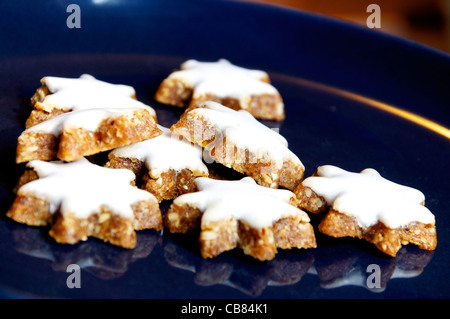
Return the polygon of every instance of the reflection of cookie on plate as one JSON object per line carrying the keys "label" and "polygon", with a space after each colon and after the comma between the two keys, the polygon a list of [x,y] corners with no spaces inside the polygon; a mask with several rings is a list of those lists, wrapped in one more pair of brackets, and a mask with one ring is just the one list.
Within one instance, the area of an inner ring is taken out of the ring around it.
{"label": "reflection of cookie on plate", "polygon": [[155,95],[155,99],[162,103],[182,107],[189,105],[197,104],[204,101],[213,100],[236,110],[243,109],[249,112],[257,118],[272,120],[280,120],[284,119],[284,105],[281,97],[278,91],[270,83],[269,75],[265,71],[247,69],[232,64],[226,60],[222,59],[215,62],[202,62],[195,60],[188,60],[181,65],[181,69],[172,73],[162,82]]}
{"label": "reflection of cookie on plate", "polygon": [[98,278],[105,280],[115,279],[123,276],[134,262],[148,257],[156,246],[162,241],[161,232],[138,232],[136,247],[133,249],[116,249],[100,242],[84,242],[68,247],[58,247],[49,242],[47,237],[39,228],[31,227],[14,227],[12,230],[12,236],[14,239],[14,247],[16,251],[27,256],[47,260],[51,265],[52,270],[66,272],[69,265],[73,264],[77,264],[85,271]]}
{"label": "reflection of cookie on plate", "polygon": [[241,259],[223,255],[212,259],[202,259],[190,250],[184,248],[170,236],[165,236],[163,241],[164,253],[164,257],[169,265],[193,273],[195,284],[202,286],[208,286],[220,284],[225,285],[251,296],[259,296],[269,286],[275,286],[279,287],[284,286],[293,285],[297,283],[306,275],[313,264],[314,258],[312,254],[308,252],[303,252],[299,254],[280,253],[272,260],[262,263],[250,263],[245,259]]}
{"label": "reflection of cookie on plate", "polygon": [[[363,253],[355,246],[344,245],[339,245],[323,246],[316,250],[314,268],[320,281],[320,286],[327,289],[334,288],[339,288],[352,285],[359,286],[374,292],[381,292],[385,290],[388,284],[391,279],[407,278],[413,278],[419,276],[432,259],[434,252],[432,251],[421,250],[406,246],[401,248],[394,258],[388,258]],[[372,274],[373,274],[373,265],[377,265],[380,269],[379,275],[376,286]]]}
{"label": "reflection of cookie on plate", "polygon": [[289,149],[286,139],[278,133],[257,121],[251,114],[244,110],[236,111],[215,102],[207,101],[193,108],[188,108],[182,115],[179,121],[171,127],[172,131],[183,136],[188,140],[204,147],[212,159],[239,172],[252,177],[261,185],[276,188],[281,186],[293,190],[303,178],[304,166],[296,155]]}
{"label": "reflection of cookie on plate", "polygon": [[260,260],[270,260],[274,258],[278,248],[284,249],[295,248],[310,248],[316,246],[314,232],[307,214],[296,207],[296,197],[291,191],[283,189],[273,189],[257,185],[252,178],[246,177],[237,181],[217,180],[204,177],[200,177],[195,180],[199,191],[179,196],[174,200],[165,217],[165,225],[170,232],[186,233],[200,227],[200,250],[202,257],[209,258],[214,257],[225,251],[238,247],[243,249],[244,253]]}
{"label": "reflection of cookie on plate", "polygon": [[200,176],[208,176],[208,169],[202,160],[202,151],[200,147],[192,144],[180,136],[173,133],[167,128],[158,125],[158,128],[163,131],[163,134],[151,139],[115,149],[109,153],[108,158],[107,167],[118,168],[126,168],[130,169],[138,176],[142,176],[142,181],[138,181],[139,186],[155,195],[159,201],[172,199],[182,194],[194,191],[196,189],[194,179]]}
{"label": "reflection of cookie on plate", "polygon": [[305,179],[294,191],[300,202],[300,207],[314,213],[326,213],[319,225],[319,231],[330,236],[337,237],[348,236],[362,238],[376,245],[377,248],[388,255],[395,256],[401,246],[410,243],[417,245],[421,249],[434,250],[437,242],[434,215],[423,205],[425,199],[423,193],[413,188],[397,184],[381,177],[379,173],[373,169],[366,169],[359,173],[349,172],[334,166],[326,165],[318,168],[314,175]]}
{"label": "reflection of cookie on plate", "polygon": [[71,163],[32,161],[26,165],[30,169],[20,181],[15,200],[6,215],[18,222],[36,226],[50,226],[50,235],[58,242],[62,243],[73,244],[92,236],[125,248],[133,248],[136,244],[136,235],[135,230],[150,229],[162,230],[162,219],[160,209],[156,198],[151,194],[132,185],[135,177],[131,171],[126,169],[110,169],[93,164],[83,158]]}

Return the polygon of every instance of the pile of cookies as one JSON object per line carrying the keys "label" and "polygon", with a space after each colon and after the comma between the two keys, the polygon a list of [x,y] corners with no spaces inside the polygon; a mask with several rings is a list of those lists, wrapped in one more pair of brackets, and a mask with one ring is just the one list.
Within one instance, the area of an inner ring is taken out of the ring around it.
{"label": "pile of cookies", "polygon": [[[7,214],[12,219],[29,225],[48,226],[50,235],[59,243],[73,244],[92,236],[125,248],[134,248],[136,244],[136,231],[144,229],[166,230],[175,233],[199,232],[200,253],[205,258],[212,258],[223,252],[237,247],[258,260],[272,260],[279,249],[317,247],[314,231],[308,213],[322,216],[318,231],[333,237],[351,236],[365,239],[390,256],[394,256],[403,244],[412,243],[423,249],[434,250],[437,242],[434,216],[424,205],[424,196],[420,191],[388,181],[372,168],[356,174],[331,165],[319,166],[313,176],[304,178],[305,168],[298,156],[289,149],[287,140],[283,136],[261,123],[259,119],[279,121],[285,118],[283,100],[266,72],[242,68],[227,61],[207,62],[188,60],[161,82],[154,97],[159,103],[186,108],[178,121],[169,127],[159,125],[155,109],[138,101],[133,87],[100,81],[87,74],[76,78],[43,77],[42,85],[31,99],[32,111],[26,123],[26,128],[18,138],[16,163],[26,163],[26,168],[15,189],[16,197]],[[205,161],[205,154],[217,164],[239,174],[238,179],[220,174]],[[171,201],[169,211],[162,213],[160,207],[161,201]],[[96,154],[107,154],[107,160],[99,163]]]}

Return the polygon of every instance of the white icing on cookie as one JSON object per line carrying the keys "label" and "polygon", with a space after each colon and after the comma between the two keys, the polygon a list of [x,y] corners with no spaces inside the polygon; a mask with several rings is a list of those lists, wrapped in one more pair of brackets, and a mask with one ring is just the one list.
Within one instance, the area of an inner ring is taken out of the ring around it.
{"label": "white icing on cookie", "polygon": [[268,78],[268,74],[266,72],[259,70],[253,70],[240,67],[232,64],[228,61],[224,59],[221,59],[216,62],[202,62],[192,59],[182,63],[180,71],[173,72],[169,77],[179,79],[191,86],[194,87],[206,80],[219,77],[226,77],[243,78],[253,80],[261,81]]}
{"label": "white icing on cookie", "polygon": [[98,89],[103,89],[117,92],[126,96],[131,97],[135,96],[136,93],[134,88],[131,86],[120,84],[114,84],[102,81],[97,79],[91,75],[87,74],[83,74],[78,78],[70,78],[50,76],[43,77],[41,80],[42,84],[46,85],[50,92],[54,93],[61,90],[71,88],[77,88],[80,90],[82,90],[94,87]]}
{"label": "white icing on cookie", "polygon": [[156,178],[160,177],[161,173],[171,170],[180,171],[185,168],[190,170],[195,174],[207,174],[208,170],[202,159],[202,152],[201,148],[192,144],[178,135],[171,132],[168,128],[158,125],[158,128],[164,133],[156,137],[140,142],[115,149],[111,153],[115,156],[120,157],[135,158],[144,162],[149,171],[151,177]]}
{"label": "white icing on cookie", "polygon": [[[263,71],[246,69],[232,64],[226,60],[222,59],[216,62],[201,62],[194,60],[189,60],[182,64],[182,70],[173,73],[168,77],[179,80],[189,87],[194,88],[192,98],[197,99],[209,94],[221,98],[233,98],[239,100],[242,109],[248,109],[253,95],[261,95],[265,94],[272,95],[280,95],[275,87],[268,83],[261,81],[268,78],[267,73]],[[276,109],[278,113],[282,114],[285,106],[280,102]]]}
{"label": "white icing on cookie", "polygon": [[380,221],[390,228],[396,228],[408,225],[413,222],[421,222],[425,224],[434,224],[435,220],[434,216],[427,208],[422,205],[425,199],[423,193],[413,188],[392,182],[382,177],[376,170],[369,168],[357,173],[349,172],[335,166],[329,165],[319,166],[317,173],[318,176],[307,177],[302,183],[302,185],[310,188],[316,193],[324,198],[328,204],[335,210],[339,212],[350,216],[355,217],[360,226],[366,228],[371,226]]}
{"label": "white icing on cookie", "polygon": [[57,136],[61,135],[64,129],[73,128],[82,128],[91,131],[96,131],[100,123],[107,118],[114,118],[125,115],[132,117],[137,109],[127,108],[123,109],[115,108],[106,108],[102,109],[88,109],[75,111],[64,113],[32,126],[25,130],[22,134],[29,132],[33,132],[48,133]]}
{"label": "white icing on cookie", "polygon": [[80,218],[86,218],[93,213],[98,212],[101,206],[105,205],[113,212],[127,218],[133,218],[133,213],[131,205],[143,200],[153,200],[157,203],[153,195],[130,184],[136,176],[128,169],[112,169],[99,166],[91,163],[85,157],[70,163],[50,162],[36,160],[30,161],[27,166],[35,170],[40,178],[24,185],[19,189],[18,194],[25,196],[32,194],[39,196],[50,202],[50,211],[53,215],[58,209],[62,214],[71,213]]}
{"label": "white icing on cookie", "polygon": [[202,219],[202,223],[221,220],[230,216],[234,216],[237,219],[245,222],[253,228],[261,228],[271,226],[280,218],[300,215],[303,222],[310,222],[309,218],[307,214],[293,205],[289,204],[289,201],[294,195],[291,191],[283,189],[273,189],[258,185],[251,177],[245,177],[240,180],[233,181],[225,180],[217,180],[205,177],[198,177],[195,181],[199,191],[197,192],[181,195],[174,200],[174,204],[179,205],[187,204],[198,209],[203,212]]}
{"label": "white icing on cookie", "polygon": [[[195,119],[197,116],[203,118],[208,124],[212,126],[224,136],[228,141],[232,141],[237,147],[255,154],[257,158],[262,159],[264,158],[281,170],[284,161],[291,160],[299,165],[304,169],[304,167],[299,158],[289,149],[287,140],[277,132],[267,127],[257,120],[248,112],[244,110],[235,111],[216,102],[208,101],[200,104],[207,107],[201,107],[191,110],[187,116],[191,116]],[[216,137],[220,135],[216,134]]]}
{"label": "white icing on cookie", "polygon": [[53,109],[58,109],[66,111],[73,111],[97,108],[139,108],[146,109],[153,117],[157,116],[155,110],[151,107],[133,98],[135,94],[135,89],[129,86],[112,84],[98,80],[89,75],[83,75],[79,78],[44,77],[41,81],[46,84],[52,94],[45,96],[42,102],[36,102],[36,107],[49,112]]}

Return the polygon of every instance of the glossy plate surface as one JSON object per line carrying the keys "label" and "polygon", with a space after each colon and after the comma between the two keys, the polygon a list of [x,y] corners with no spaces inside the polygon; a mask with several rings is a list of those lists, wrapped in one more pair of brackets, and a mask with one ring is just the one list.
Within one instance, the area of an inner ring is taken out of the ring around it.
{"label": "glossy plate surface", "polygon": [[[69,15],[66,1],[2,1],[0,27],[0,148],[1,152],[0,203],[0,296],[8,298],[333,298],[448,298],[450,222],[449,190],[450,116],[448,84],[450,79],[450,60],[447,54],[368,30],[299,11],[227,1],[119,1],[80,1],[81,29],[69,29],[65,23]],[[211,61],[224,57],[237,65],[269,71],[274,86],[282,93],[286,107],[286,120],[280,123],[265,121],[268,126],[277,127],[306,167],[306,176],[312,174],[318,165],[333,164],[352,171],[373,167],[388,179],[420,189],[426,196],[426,205],[436,216],[438,247],[434,252],[426,252],[411,246],[404,247],[395,259],[384,256],[368,243],[352,239],[330,239],[317,232],[318,248],[309,250],[280,251],[274,260],[264,263],[254,261],[237,250],[225,253],[212,260],[204,260],[198,254],[195,237],[145,231],[138,232],[138,247],[133,250],[122,250],[94,239],[72,246],[56,245],[48,235],[45,228],[28,227],[9,220],[5,214],[13,199],[12,189],[24,167],[14,163],[16,142],[29,113],[29,100],[44,75],[75,77],[87,72],[102,80],[135,86],[139,100],[154,106],[161,124],[168,126],[176,121],[182,111],[155,103],[153,95],[160,81],[188,58]],[[65,271],[70,263],[81,266],[81,288],[68,288],[66,281],[70,273]],[[366,285],[371,272],[367,270],[370,264],[378,264],[382,273],[382,288],[371,289]]]}

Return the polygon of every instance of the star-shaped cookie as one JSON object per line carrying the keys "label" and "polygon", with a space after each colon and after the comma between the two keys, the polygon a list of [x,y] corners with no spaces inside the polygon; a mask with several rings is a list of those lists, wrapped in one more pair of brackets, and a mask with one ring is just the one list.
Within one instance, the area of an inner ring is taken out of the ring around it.
{"label": "star-shaped cookie", "polygon": [[436,246],[436,240],[435,217],[424,205],[425,198],[422,192],[413,188],[395,183],[384,178],[374,169],[369,168],[357,173],[347,171],[333,165],[325,165],[319,167],[313,176],[307,178],[294,190],[300,202],[299,206],[307,211],[326,214],[319,226],[319,231],[334,237],[342,237],[347,236],[363,238],[372,243],[380,250],[394,257],[403,244],[412,243],[422,249],[434,250]]}
{"label": "star-shaped cookie", "polygon": [[59,159],[67,162],[122,146],[137,142],[157,136],[162,133],[157,127],[154,120],[145,109],[130,109],[103,108],[99,109],[90,109],[74,111],[63,113],[32,126],[22,132],[17,141],[16,156],[16,162],[21,163],[33,160],[50,160]]}
{"label": "star-shaped cookie", "polygon": [[31,106],[34,108],[26,122],[26,128],[66,112],[97,108],[138,108],[147,110],[152,117],[156,120],[156,113],[153,108],[137,100],[135,90],[132,86],[120,84],[114,84],[99,80],[88,74],[84,74],[77,78],[70,78],[51,76],[46,76],[41,79],[42,86],[38,89],[31,99]]}
{"label": "star-shaped cookie", "polygon": [[192,144],[182,137],[172,132],[164,126],[159,125],[157,127],[164,133],[154,138],[115,149],[108,154],[108,161],[104,166],[115,168],[127,168],[132,170],[138,176],[142,176],[141,180],[137,182],[138,186],[152,193],[159,201],[166,200],[170,200],[182,194],[194,191],[195,187],[194,178],[201,176],[208,176],[208,169],[202,159],[202,149],[197,145]]}
{"label": "star-shaped cookie", "polygon": [[41,81],[43,85],[39,88],[31,99],[33,110],[27,120],[25,130],[18,138],[16,154],[16,162],[21,163],[33,160],[50,160],[59,159],[65,161],[72,161],[80,158],[151,138],[162,133],[156,126],[156,114],[154,109],[136,100],[134,87],[108,83],[85,74],[78,78],[44,77]]}
{"label": "star-shaped cookie", "polygon": [[266,126],[254,118],[251,114],[244,110],[236,111],[212,101],[207,101],[194,108],[188,108],[183,114],[178,122],[171,126],[171,131],[183,136],[189,141],[200,145],[206,149],[213,160],[237,171],[252,177],[261,185],[276,188],[280,186],[293,190],[303,178],[304,166],[298,157],[288,147],[288,142],[282,135]]}
{"label": "star-shaped cookie", "polygon": [[258,185],[252,178],[246,177],[240,180],[231,181],[227,180],[217,180],[205,177],[200,177],[195,180],[199,191],[179,196],[174,200],[165,217],[165,226],[171,232],[186,233],[200,227],[200,234],[199,239],[201,256],[205,258],[211,258],[239,246],[245,253],[259,260],[270,260],[274,258],[278,248],[284,249],[295,248],[309,248],[316,247],[314,232],[307,214],[295,206],[296,200],[295,196],[291,191],[283,189],[273,189]]}
{"label": "star-shaped cookie", "polygon": [[162,230],[162,219],[159,205],[155,197],[148,192],[135,187],[133,183],[135,176],[129,169],[110,169],[93,164],[84,158],[68,163],[56,162],[32,161],[27,164],[29,170],[21,177],[15,200],[6,215],[18,222],[36,226],[50,226],[50,235],[58,242],[62,243],[73,244],[92,236],[125,248],[133,248],[136,244],[136,235],[135,230],[148,229]]}
{"label": "star-shaped cookie", "polygon": [[189,105],[195,105],[201,102],[212,100],[220,103],[237,110],[242,109],[246,110],[257,118],[272,120],[281,120],[285,118],[284,108],[284,104],[280,95],[276,88],[270,84],[270,78],[265,71],[248,69],[234,65],[225,59],[221,59],[215,62],[202,62],[195,60],[188,60],[181,65],[181,69],[172,73],[162,82],[155,95],[155,99],[162,103],[182,107]]}

